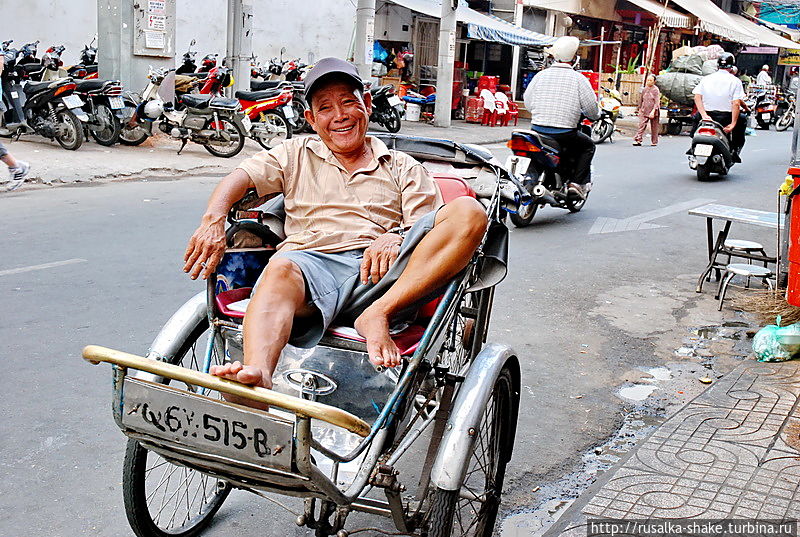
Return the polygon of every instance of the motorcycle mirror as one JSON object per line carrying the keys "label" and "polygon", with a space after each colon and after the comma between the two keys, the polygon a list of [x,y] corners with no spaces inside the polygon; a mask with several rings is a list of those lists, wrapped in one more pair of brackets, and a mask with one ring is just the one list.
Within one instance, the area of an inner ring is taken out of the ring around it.
{"label": "motorcycle mirror", "polygon": [[281,61],[283,55],[286,51],[286,47],[281,47],[280,52]]}
{"label": "motorcycle mirror", "polygon": [[610,77],[606,80],[609,82],[613,83],[614,81],[614,79]]}
{"label": "motorcycle mirror", "polygon": [[196,40],[194,39],[192,39],[189,46],[191,47],[195,45],[196,44]]}

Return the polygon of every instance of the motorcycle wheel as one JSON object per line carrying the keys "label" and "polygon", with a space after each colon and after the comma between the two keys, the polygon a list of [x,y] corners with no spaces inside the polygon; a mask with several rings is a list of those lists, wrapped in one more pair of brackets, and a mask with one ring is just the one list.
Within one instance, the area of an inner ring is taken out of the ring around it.
{"label": "motorcycle wheel", "polygon": [[245,135],[241,127],[236,123],[228,118],[223,117],[216,122],[212,119],[208,120],[205,127],[207,129],[215,129],[215,123],[219,124],[220,130],[226,132],[230,137],[230,141],[225,146],[208,143],[202,144],[205,149],[212,155],[224,158],[229,158],[238,154],[244,146],[245,140]]}
{"label": "motorcycle wheel", "polygon": [[95,129],[90,128],[89,132],[93,139],[99,144],[105,146],[113,146],[119,139],[122,127],[119,119],[107,105],[99,104],[96,110],[96,117],[100,126]]}
{"label": "motorcycle wheel", "polygon": [[705,166],[698,165],[696,170],[697,176],[698,181],[704,182],[709,180],[711,174],[707,167]]}
{"label": "motorcycle wheel", "polygon": [[393,107],[388,114],[386,119],[385,128],[391,133],[396,133],[400,130],[401,126],[401,119],[398,110]]}
{"label": "motorcycle wheel", "polygon": [[304,113],[308,106],[302,101],[298,99],[293,99],[292,104],[293,109],[295,116],[294,121],[294,125],[292,129],[293,134],[298,134],[303,132],[307,126],[307,122]]}
{"label": "motorcycle wheel", "polygon": [[770,126],[770,123],[763,120],[759,114],[756,119],[759,128],[765,130],[769,130]]}
{"label": "motorcycle wheel", "polygon": [[272,132],[267,137],[257,135],[255,130],[251,129],[254,138],[264,149],[269,150],[286,140],[292,137],[293,132],[285,118],[281,115],[275,112],[270,111],[268,112],[262,112],[260,116],[260,120],[254,124],[254,128],[260,123],[262,128],[271,128]]}
{"label": "motorcycle wheel", "polygon": [[143,143],[149,136],[148,132],[145,129],[138,125],[131,127],[125,124],[121,129],[119,140],[121,144],[131,146],[137,146]]}
{"label": "motorcycle wheel", "polygon": [[604,120],[600,120],[592,124],[591,136],[592,140],[595,144],[602,143],[609,138],[610,138],[614,130],[614,125],[610,121]]}
{"label": "motorcycle wheel", "polygon": [[793,124],[794,120],[794,115],[791,110],[788,110],[782,114],[776,123],[776,130],[780,132],[780,131],[784,131]]}
{"label": "motorcycle wheel", "polygon": [[[533,199],[529,205],[519,206],[516,213],[509,213],[510,219],[515,226],[519,228],[526,227],[531,224],[532,220],[536,213],[538,208],[538,203]],[[532,195],[533,187],[533,182],[531,181],[524,185],[528,193]]]}
{"label": "motorcycle wheel", "polygon": [[56,127],[57,132],[55,137],[60,146],[67,150],[76,150],[82,145],[84,138],[82,125],[79,119],[69,110],[62,110],[57,113],[58,124]]}

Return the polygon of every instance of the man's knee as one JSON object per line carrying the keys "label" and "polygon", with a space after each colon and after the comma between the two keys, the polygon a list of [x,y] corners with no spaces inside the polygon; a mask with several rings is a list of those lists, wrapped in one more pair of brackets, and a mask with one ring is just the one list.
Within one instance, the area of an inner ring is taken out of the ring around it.
{"label": "man's knee", "polygon": [[453,224],[457,233],[463,233],[465,236],[482,238],[488,225],[488,218],[485,209],[477,199],[469,196],[461,196],[449,202],[442,210],[446,221]]}
{"label": "man's knee", "polygon": [[302,272],[298,265],[290,260],[283,257],[272,257],[264,270],[264,279],[271,280],[276,280],[293,283],[304,284],[304,280]]}

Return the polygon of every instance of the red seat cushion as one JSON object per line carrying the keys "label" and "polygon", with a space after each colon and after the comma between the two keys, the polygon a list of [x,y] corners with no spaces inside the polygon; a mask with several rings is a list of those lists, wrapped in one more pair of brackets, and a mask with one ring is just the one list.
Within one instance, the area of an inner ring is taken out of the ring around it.
{"label": "red seat cushion", "polygon": [[468,185],[464,179],[454,174],[437,173],[432,175],[439,188],[445,203],[448,203],[454,199],[461,196],[469,196],[475,198],[477,193]]}

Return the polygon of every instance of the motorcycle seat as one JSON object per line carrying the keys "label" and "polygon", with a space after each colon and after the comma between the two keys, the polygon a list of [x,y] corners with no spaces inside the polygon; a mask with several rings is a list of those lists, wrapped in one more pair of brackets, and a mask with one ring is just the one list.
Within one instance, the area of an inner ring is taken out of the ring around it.
{"label": "motorcycle seat", "polygon": [[78,92],[87,93],[93,91],[100,90],[108,81],[106,80],[93,79],[89,80],[84,80],[76,81],[76,91]]}
{"label": "motorcycle seat", "polygon": [[557,141],[546,134],[545,134],[532,130],[523,131],[522,132],[532,135],[538,138],[541,143],[543,148],[555,153],[560,153],[562,149],[560,145]]}
{"label": "motorcycle seat", "polygon": [[286,82],[281,80],[270,81],[259,81],[251,80],[250,87],[250,91],[260,91],[275,88]]}
{"label": "motorcycle seat", "polygon": [[208,107],[209,103],[213,97],[212,95],[204,94],[185,94],[180,96],[180,100],[185,106],[193,108],[204,108]]}
{"label": "motorcycle seat", "polygon": [[238,99],[250,101],[260,101],[275,97],[281,94],[283,90],[280,88],[276,88],[259,91],[252,91],[248,92],[244,91],[239,91],[235,92],[235,97]]}
{"label": "motorcycle seat", "polygon": [[230,98],[222,97],[215,97],[210,100],[209,106],[216,108],[236,109],[240,104],[238,100]]}
{"label": "motorcycle seat", "polygon": [[52,87],[56,87],[63,84],[64,79],[56,81],[36,82],[29,83],[24,86],[24,93],[27,95],[32,95],[39,92],[46,90]]}

